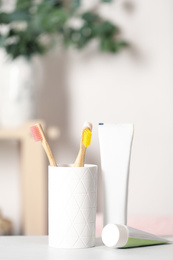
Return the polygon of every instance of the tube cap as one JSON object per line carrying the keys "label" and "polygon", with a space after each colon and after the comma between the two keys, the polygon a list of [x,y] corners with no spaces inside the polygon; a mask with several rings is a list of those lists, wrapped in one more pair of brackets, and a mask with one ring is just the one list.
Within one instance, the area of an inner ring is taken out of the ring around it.
{"label": "tube cap", "polygon": [[122,247],[127,243],[128,239],[128,230],[126,226],[125,225],[115,224],[108,224],[103,228],[102,235],[102,240],[105,245],[112,248]]}

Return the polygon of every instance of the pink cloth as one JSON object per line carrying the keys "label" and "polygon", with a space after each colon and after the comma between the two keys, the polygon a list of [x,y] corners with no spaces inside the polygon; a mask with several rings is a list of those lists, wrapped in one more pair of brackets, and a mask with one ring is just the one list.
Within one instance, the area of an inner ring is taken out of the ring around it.
{"label": "pink cloth", "polygon": [[96,237],[100,237],[102,232],[103,226],[103,214],[101,213],[97,213],[96,218]]}
{"label": "pink cloth", "polygon": [[128,225],[135,228],[151,233],[158,235],[173,235],[173,216],[171,217],[167,217],[163,216],[165,217],[129,217],[127,222],[127,226]]}
{"label": "pink cloth", "polygon": [[[173,235],[173,216],[171,217],[148,217],[146,216],[142,217],[138,217],[134,216],[136,217],[129,217],[127,223],[127,225],[143,231],[158,235]],[[96,237],[101,236],[101,234],[103,227],[103,217],[102,213],[98,213],[96,219]]]}

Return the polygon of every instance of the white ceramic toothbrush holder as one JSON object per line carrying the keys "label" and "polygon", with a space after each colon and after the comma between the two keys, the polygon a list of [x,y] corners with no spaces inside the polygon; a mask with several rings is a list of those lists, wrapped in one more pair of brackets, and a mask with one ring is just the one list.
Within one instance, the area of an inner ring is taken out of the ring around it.
{"label": "white ceramic toothbrush holder", "polygon": [[97,165],[91,165],[87,164],[83,167],[72,167],[72,165],[64,165],[56,167],[49,166],[49,175],[48,179],[49,183],[48,188],[49,219],[48,223],[49,229],[49,246],[59,248],[84,248],[93,247],[95,244],[95,230],[96,216],[97,194]]}

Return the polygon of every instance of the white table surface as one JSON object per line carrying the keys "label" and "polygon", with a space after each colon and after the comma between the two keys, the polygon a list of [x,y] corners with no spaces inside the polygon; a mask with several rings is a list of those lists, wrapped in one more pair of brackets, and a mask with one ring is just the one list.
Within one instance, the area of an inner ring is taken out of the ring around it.
{"label": "white table surface", "polygon": [[[0,236],[0,260],[63,260],[92,260],[101,259],[108,260],[140,260],[144,259],[149,260],[162,260],[173,260],[173,244],[159,245],[143,247],[126,249],[111,249],[104,246],[100,238],[96,238],[96,246],[92,248],[84,249],[60,249],[52,248],[48,246],[48,236]],[[173,237],[167,238],[173,241]]]}

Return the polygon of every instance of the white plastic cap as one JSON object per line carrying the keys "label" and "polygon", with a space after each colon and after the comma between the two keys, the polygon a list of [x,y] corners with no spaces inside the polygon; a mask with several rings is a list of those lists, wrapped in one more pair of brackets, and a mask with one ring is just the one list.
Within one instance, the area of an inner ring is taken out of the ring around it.
{"label": "white plastic cap", "polygon": [[108,224],[103,228],[102,235],[102,240],[105,245],[112,248],[123,247],[127,243],[128,239],[128,230],[126,226],[125,225],[115,224]]}
{"label": "white plastic cap", "polygon": [[91,130],[93,130],[91,128],[91,124],[87,121],[85,121],[83,125],[83,129],[87,128]]}

